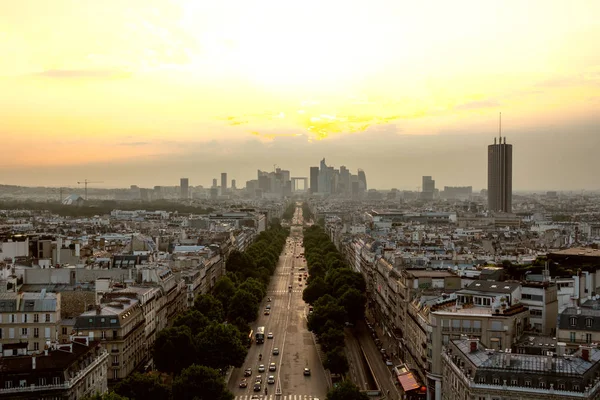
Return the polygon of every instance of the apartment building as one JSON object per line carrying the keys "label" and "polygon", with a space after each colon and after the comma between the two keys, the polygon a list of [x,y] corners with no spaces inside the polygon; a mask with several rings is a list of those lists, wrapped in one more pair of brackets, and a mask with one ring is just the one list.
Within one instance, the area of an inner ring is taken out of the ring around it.
{"label": "apartment building", "polygon": [[524,281],[521,285],[522,289],[521,296],[521,303],[528,307],[530,311],[530,326],[528,330],[545,335],[556,335],[556,324],[558,313],[558,288],[556,284],[548,281],[542,282]]}
{"label": "apartment building", "polygon": [[451,299],[432,306],[429,317],[430,340],[427,344],[429,356],[427,366],[428,390],[428,399],[442,400],[443,372],[441,367],[442,348],[452,340],[458,340],[464,334],[477,339],[487,348],[498,350],[511,347],[518,337],[522,335],[529,322],[529,310],[520,303],[520,288],[519,284],[491,281],[475,281],[465,289],[456,292],[456,299]]}
{"label": "apartment building", "polygon": [[110,356],[110,360],[108,368],[108,380],[116,380],[124,378],[136,369],[145,359],[145,317],[139,301],[125,296],[102,298],[102,303],[98,305],[92,310],[84,313],[77,317],[74,327],[74,337],[87,337],[91,340],[100,340]]}
{"label": "apartment building", "polygon": [[573,355],[558,355],[553,353],[541,355],[515,354],[508,351],[499,351],[487,348],[476,339],[463,338],[456,340],[452,340],[444,347],[441,357],[443,382],[441,400],[499,400],[504,399],[527,400],[576,400],[591,400],[600,398],[600,381],[597,377],[600,371],[600,351],[596,348],[582,347]]}
{"label": "apartment building", "polygon": [[577,348],[582,344],[600,343],[600,309],[596,302],[594,307],[568,307],[558,316],[557,335],[558,342],[566,343],[567,347],[571,349]]}
{"label": "apartment building", "polygon": [[[98,393],[103,394],[107,392],[107,372],[109,355],[98,341],[91,341],[87,338],[76,338],[71,343],[58,345],[53,343],[46,351],[32,355],[27,355],[27,350],[23,343],[10,345],[11,349],[5,349],[0,360],[0,398],[20,400],[25,399],[53,400],[57,399],[76,400],[90,397]],[[9,354],[14,351],[15,355]]]}
{"label": "apartment building", "polygon": [[2,351],[5,345],[19,342],[26,343],[27,354],[44,350],[47,341],[57,341],[61,322],[61,298],[60,293],[47,293],[43,289],[41,293],[24,293],[8,292],[0,293],[0,351]]}

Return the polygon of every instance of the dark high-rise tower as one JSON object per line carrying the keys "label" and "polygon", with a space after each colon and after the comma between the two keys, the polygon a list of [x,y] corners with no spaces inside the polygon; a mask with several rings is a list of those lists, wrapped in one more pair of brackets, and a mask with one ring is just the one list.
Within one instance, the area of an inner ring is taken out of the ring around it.
{"label": "dark high-rise tower", "polygon": [[317,193],[318,191],[319,170],[319,167],[310,167],[310,192],[313,193]]}
{"label": "dark high-rise tower", "polygon": [[497,144],[494,138],[494,144],[488,146],[488,209],[495,212],[499,211],[508,213],[512,213],[512,144],[506,144],[506,137],[502,138],[501,133],[501,119],[500,122],[500,134]]}
{"label": "dark high-rise tower", "polygon": [[183,199],[188,199],[189,197],[189,179],[187,178],[181,178],[180,181],[180,198]]}
{"label": "dark high-rise tower", "polygon": [[224,194],[227,192],[227,173],[221,173],[221,193]]}

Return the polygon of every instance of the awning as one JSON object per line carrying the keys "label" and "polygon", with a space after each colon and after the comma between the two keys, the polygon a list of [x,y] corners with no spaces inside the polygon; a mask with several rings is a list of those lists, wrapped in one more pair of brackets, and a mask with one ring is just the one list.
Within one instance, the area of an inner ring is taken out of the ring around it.
{"label": "awning", "polygon": [[399,382],[402,387],[404,392],[412,391],[413,390],[418,389],[422,386],[417,383],[417,382],[415,378],[412,373],[408,373],[397,376]]}

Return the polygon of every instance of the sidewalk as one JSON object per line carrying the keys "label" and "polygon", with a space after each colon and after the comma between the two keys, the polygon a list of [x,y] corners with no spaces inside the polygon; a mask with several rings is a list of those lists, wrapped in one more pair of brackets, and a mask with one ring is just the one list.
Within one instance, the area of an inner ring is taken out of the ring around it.
{"label": "sidewalk", "polygon": [[366,315],[366,319],[374,328],[378,338],[382,341],[382,348],[386,349],[387,353],[392,361],[394,366],[402,364],[403,362],[398,356],[398,344],[386,333],[384,333],[383,328],[379,322],[377,322],[376,318],[372,316],[371,312],[367,308]]}

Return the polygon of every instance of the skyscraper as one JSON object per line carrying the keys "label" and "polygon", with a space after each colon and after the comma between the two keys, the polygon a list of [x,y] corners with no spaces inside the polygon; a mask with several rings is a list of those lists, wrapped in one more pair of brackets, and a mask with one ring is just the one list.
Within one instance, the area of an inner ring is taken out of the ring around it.
{"label": "skyscraper", "polygon": [[422,189],[421,198],[427,200],[432,200],[434,196],[435,188],[435,180],[433,180],[431,176],[423,176],[422,179]]}
{"label": "skyscraper", "polygon": [[368,188],[367,189],[367,184],[365,172],[361,169],[358,169],[358,178],[360,185],[360,191],[364,191],[366,192]]}
{"label": "skyscraper", "polygon": [[180,198],[183,199],[188,199],[189,197],[189,179],[187,178],[181,178],[180,181]]}
{"label": "skyscraper", "polygon": [[494,144],[488,146],[488,209],[495,212],[499,211],[508,213],[512,213],[512,144],[506,144],[506,137],[502,138],[501,133],[501,121],[500,124],[500,131],[498,143],[496,143],[496,138],[494,138]]}
{"label": "skyscraper", "polygon": [[227,192],[227,173],[221,173],[221,193],[224,194]]}
{"label": "skyscraper", "polygon": [[319,169],[319,167],[310,167],[310,192],[314,194],[318,192]]}

